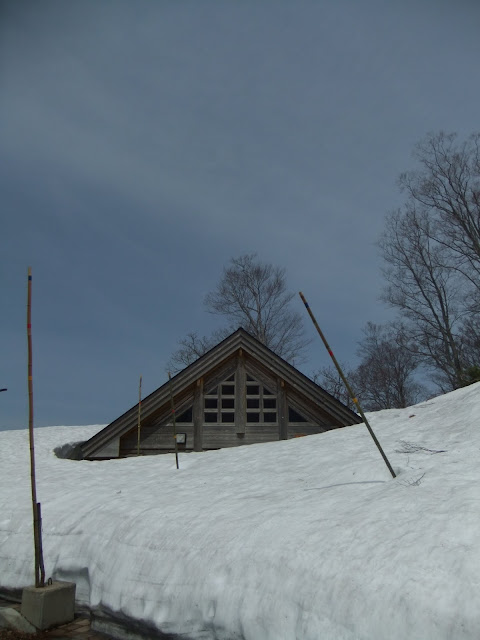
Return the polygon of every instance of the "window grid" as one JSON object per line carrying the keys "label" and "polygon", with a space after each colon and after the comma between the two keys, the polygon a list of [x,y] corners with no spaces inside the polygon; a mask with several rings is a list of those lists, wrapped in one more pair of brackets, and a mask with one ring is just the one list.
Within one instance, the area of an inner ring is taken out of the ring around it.
{"label": "window grid", "polygon": [[[235,420],[235,380],[234,375],[205,394],[204,403],[204,423],[234,424]],[[268,389],[249,376],[247,380],[246,398],[247,424],[272,423],[277,423],[277,399]],[[288,410],[288,422],[296,424],[309,422],[304,415],[289,405]],[[190,407],[179,415],[175,421],[179,424],[189,424],[193,423],[192,408]],[[228,395],[223,391],[229,391]]]}
{"label": "window grid", "polygon": [[235,373],[217,386],[205,394],[204,403],[204,422],[208,424],[234,424],[235,420]]}
{"label": "window grid", "polygon": [[247,376],[246,388],[247,424],[272,423],[277,423],[277,399],[271,391],[255,380],[251,376]]}

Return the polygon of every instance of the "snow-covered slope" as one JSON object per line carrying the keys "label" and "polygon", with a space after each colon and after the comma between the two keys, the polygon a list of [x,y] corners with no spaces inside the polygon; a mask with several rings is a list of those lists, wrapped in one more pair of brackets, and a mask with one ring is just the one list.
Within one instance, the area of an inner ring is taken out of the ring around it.
{"label": "snow-covered slope", "polygon": [[[87,605],[146,622],[164,631],[194,638],[268,640],[363,640],[477,640],[480,632],[479,584],[480,554],[480,388],[478,384],[403,410],[393,410],[370,414],[372,426],[399,476],[393,480],[363,425],[289,441],[180,456],[180,471],[175,469],[173,455],[100,462],[76,461],[56,458],[53,447],[90,437],[99,427],[53,427],[36,430],[38,497],[42,504],[44,553],[47,576],[76,581],[78,599]],[[33,581],[33,555],[27,431],[0,432],[0,586],[14,588]]]}

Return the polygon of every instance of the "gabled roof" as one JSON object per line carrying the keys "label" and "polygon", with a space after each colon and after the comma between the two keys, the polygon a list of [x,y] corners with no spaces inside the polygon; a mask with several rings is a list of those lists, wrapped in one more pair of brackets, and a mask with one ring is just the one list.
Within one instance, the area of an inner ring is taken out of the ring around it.
{"label": "gabled roof", "polygon": [[[268,368],[272,374],[284,380],[291,386],[317,404],[340,426],[361,423],[361,418],[322,388],[272,351],[243,329],[240,328],[234,332],[172,378],[148,396],[142,400],[142,422],[151,416],[169,401],[172,393],[175,397],[223,362],[234,356],[241,349],[248,355]],[[138,404],[136,404],[81,446],[84,457],[88,457],[107,445],[113,440],[127,433],[137,425],[138,417]]]}

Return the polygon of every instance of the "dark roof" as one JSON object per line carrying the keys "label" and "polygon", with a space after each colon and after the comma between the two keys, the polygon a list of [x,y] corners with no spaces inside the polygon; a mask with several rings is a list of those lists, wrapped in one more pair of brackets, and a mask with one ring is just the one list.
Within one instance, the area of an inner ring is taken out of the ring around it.
{"label": "dark roof", "polygon": [[[168,402],[171,394],[176,395],[210,372],[210,370],[233,355],[240,349],[260,362],[276,375],[316,403],[340,425],[360,424],[361,418],[313,381],[268,348],[241,327],[234,332],[149,395],[142,400],[142,422]],[[138,418],[138,404],[136,404],[81,446],[84,457],[90,456],[114,439],[126,433],[136,426]]]}

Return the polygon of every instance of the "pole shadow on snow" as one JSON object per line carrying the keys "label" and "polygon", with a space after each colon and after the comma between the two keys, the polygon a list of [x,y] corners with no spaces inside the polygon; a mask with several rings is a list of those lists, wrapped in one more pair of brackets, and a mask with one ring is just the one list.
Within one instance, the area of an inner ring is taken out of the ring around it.
{"label": "pole shadow on snow", "polygon": [[380,484],[386,483],[386,481],[382,481],[378,480],[379,481],[363,481],[351,482],[341,483],[329,485],[322,487],[313,487],[304,489],[305,491],[314,490],[319,490],[332,488],[336,487],[350,485],[354,485],[371,484],[382,483]]}

